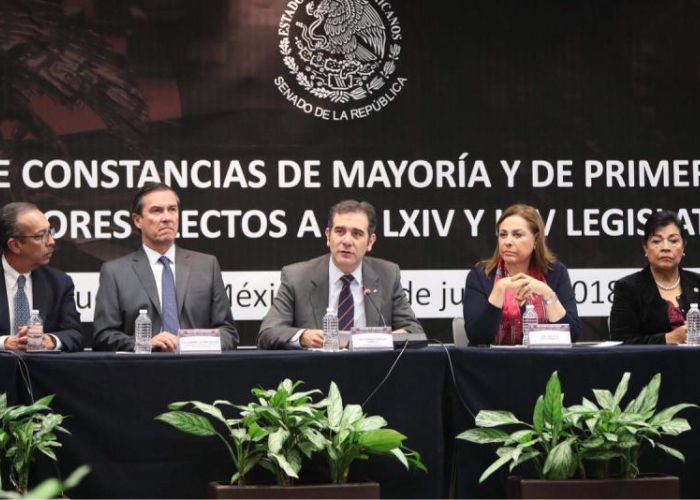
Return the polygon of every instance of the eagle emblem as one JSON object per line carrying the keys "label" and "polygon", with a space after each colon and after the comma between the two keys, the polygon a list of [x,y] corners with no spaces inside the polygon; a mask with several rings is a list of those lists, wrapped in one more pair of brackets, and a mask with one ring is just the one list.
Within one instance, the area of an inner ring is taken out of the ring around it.
{"label": "eagle emblem", "polygon": [[281,39],[279,48],[285,65],[301,87],[316,97],[336,103],[344,103],[361,100],[370,97],[384,87],[395,70],[401,49],[397,41],[391,39],[387,20],[369,0],[322,0],[318,3],[310,1],[298,12],[291,33]]}

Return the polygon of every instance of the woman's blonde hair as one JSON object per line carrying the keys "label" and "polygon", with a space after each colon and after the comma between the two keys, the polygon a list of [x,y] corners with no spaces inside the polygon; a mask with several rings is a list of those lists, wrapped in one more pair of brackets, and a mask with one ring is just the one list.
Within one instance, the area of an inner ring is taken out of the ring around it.
{"label": "woman's blonde hair", "polygon": [[[533,254],[531,258],[531,264],[544,275],[547,275],[551,264],[556,260],[556,256],[551,252],[547,246],[545,236],[545,229],[543,221],[536,209],[531,206],[523,204],[516,204],[510,206],[504,210],[496,224],[497,235],[500,229],[500,225],[506,218],[516,215],[521,217],[526,220],[535,240]],[[479,263],[483,265],[485,273],[488,276],[498,265],[500,258],[499,244],[497,236],[496,246],[492,257]]]}

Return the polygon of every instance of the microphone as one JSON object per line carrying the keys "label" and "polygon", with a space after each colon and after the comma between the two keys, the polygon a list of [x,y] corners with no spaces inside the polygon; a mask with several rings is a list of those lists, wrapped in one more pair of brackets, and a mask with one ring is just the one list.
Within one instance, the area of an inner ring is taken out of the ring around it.
{"label": "microphone", "polygon": [[377,292],[377,290],[371,290],[368,288],[364,288],[363,293],[366,298],[367,298],[374,308],[375,310],[378,314],[382,322],[383,327],[387,328],[387,325],[383,316],[380,310],[375,302],[372,297],[372,294]]}

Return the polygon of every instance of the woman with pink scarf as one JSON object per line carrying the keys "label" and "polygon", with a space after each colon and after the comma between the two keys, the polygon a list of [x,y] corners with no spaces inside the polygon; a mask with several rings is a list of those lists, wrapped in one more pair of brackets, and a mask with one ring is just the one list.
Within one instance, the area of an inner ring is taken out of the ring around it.
{"label": "woman with pink scarf", "polygon": [[467,276],[463,301],[463,311],[467,333],[471,345],[486,344],[511,345],[522,344],[522,315],[526,304],[534,304],[540,323],[569,323],[572,342],[579,337],[581,329],[574,294],[567,269],[550,251],[546,245],[543,221],[534,207],[522,204],[517,204],[509,207],[503,212],[497,223],[497,244],[492,257],[477,264]]}

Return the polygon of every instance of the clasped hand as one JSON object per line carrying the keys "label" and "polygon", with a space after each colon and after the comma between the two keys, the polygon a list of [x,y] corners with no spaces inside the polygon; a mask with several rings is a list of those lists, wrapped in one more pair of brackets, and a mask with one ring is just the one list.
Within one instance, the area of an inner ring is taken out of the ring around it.
{"label": "clasped hand", "polygon": [[544,296],[551,293],[551,290],[547,284],[524,273],[518,273],[518,274],[504,278],[498,281],[498,286],[502,287],[504,291],[509,290],[514,290],[516,301],[521,305],[530,299],[533,299],[535,295]]}
{"label": "clasped hand", "polygon": [[[10,335],[6,338],[4,348],[7,350],[27,351],[28,336],[27,338],[28,330],[28,326],[21,326],[16,335]],[[44,350],[53,350],[56,346],[54,339],[51,335],[43,334],[42,339],[42,346]]]}

